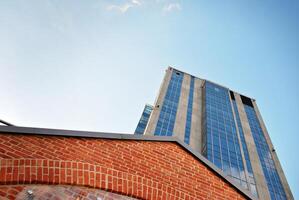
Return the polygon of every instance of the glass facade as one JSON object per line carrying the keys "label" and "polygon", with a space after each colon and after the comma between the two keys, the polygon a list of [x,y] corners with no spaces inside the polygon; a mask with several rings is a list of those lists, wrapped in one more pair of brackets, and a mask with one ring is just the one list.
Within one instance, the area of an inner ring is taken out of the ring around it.
{"label": "glass facade", "polygon": [[[269,193],[263,194],[263,190],[257,186],[268,187],[271,199],[286,199],[286,195],[289,190],[284,191],[279,174],[280,168],[276,168],[271,154],[272,150],[268,146],[257,117],[250,98],[238,94],[231,91],[227,88],[206,80],[198,78],[170,67],[166,72],[166,76],[169,82],[165,82],[166,86],[162,85],[164,89],[160,92],[158,100],[156,103],[157,109],[152,112],[153,120],[148,122],[150,115],[143,115],[135,131],[136,134],[143,134],[148,123],[153,123],[149,128],[149,133],[158,136],[172,136],[174,131],[177,137],[183,140],[185,144],[191,144],[194,149],[202,154],[226,175],[230,177],[243,188],[251,192],[254,197],[267,197]],[[255,170],[262,170],[265,177],[261,177]],[[176,112],[180,107],[184,108],[186,112]],[[250,130],[243,126],[248,121]],[[194,138],[191,134],[191,129],[197,130],[194,134]],[[188,78],[188,83],[185,83],[184,78]],[[254,145],[249,145],[255,142],[256,152]],[[239,97],[242,102],[239,106]],[[198,88],[194,85],[198,83]],[[164,100],[160,100],[164,95]],[[257,163],[259,159],[261,164]],[[284,185],[286,189],[289,186]],[[245,113],[242,112],[244,107]]]}
{"label": "glass facade", "polygon": [[141,117],[134,133],[135,134],[144,134],[145,129],[147,125],[150,115],[153,109],[154,108],[150,105],[145,105],[145,108],[144,109]]}
{"label": "glass facade", "polygon": [[158,120],[157,125],[155,129],[154,135],[165,136],[170,136],[173,134],[173,130],[175,122],[177,110],[178,105],[181,91],[182,82],[184,75],[184,74],[175,70],[172,71],[172,72],[170,81],[167,90],[162,106]]}
{"label": "glass facade", "polygon": [[190,142],[190,137],[192,117],[193,102],[194,88],[194,78],[195,77],[191,76],[190,88],[189,91],[188,104],[187,111],[186,122],[185,131],[184,142],[187,144],[191,143]]}
{"label": "glass facade", "polygon": [[[250,188],[250,192],[251,191],[253,195],[257,196],[256,184],[255,181],[252,169],[251,160],[250,162],[249,154],[245,140],[245,138],[239,114],[236,102],[235,100],[232,100],[235,114],[238,127],[239,134],[241,141],[243,152],[246,164],[247,171],[248,177],[249,180],[248,180]],[[243,186],[247,188],[247,186],[245,185]]]}
{"label": "glass facade", "polygon": [[219,86],[210,82],[206,81],[204,89],[205,91],[204,95],[205,101],[204,115],[205,115],[203,127],[204,127],[203,138],[203,153],[205,157],[213,163],[219,168],[227,175],[231,177],[242,186],[247,187],[247,184],[245,174],[244,167],[241,155],[240,144],[238,140],[237,132],[236,128],[231,104],[228,89]]}
{"label": "glass facade", "polygon": [[284,200],[286,199],[286,195],[279,177],[272,157],[261,127],[254,109],[252,106],[246,105],[244,104],[245,111],[247,116],[251,131],[255,144],[259,158],[262,168],[267,184],[270,195],[272,200]]}

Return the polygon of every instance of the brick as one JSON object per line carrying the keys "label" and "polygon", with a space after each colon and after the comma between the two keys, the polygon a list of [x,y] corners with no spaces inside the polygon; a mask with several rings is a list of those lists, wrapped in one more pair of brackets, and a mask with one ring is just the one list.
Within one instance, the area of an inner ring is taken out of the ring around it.
{"label": "brick", "polygon": [[[216,199],[224,199],[229,196],[232,199],[246,199],[238,191],[216,174],[194,158],[178,145],[171,142],[161,142],[112,140],[88,138],[77,138],[50,136],[18,135],[0,133],[0,141],[5,141],[1,147],[0,152],[0,184],[21,184],[27,183],[46,184],[60,184],[81,185],[99,188],[143,199]],[[17,190],[6,191],[2,190],[0,185],[0,196],[4,194],[15,196]],[[12,188],[17,186],[8,186]]]}

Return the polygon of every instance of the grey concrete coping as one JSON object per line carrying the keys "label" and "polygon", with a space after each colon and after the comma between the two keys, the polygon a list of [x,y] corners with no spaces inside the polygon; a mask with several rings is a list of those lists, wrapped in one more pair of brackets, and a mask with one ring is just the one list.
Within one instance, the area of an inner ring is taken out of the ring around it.
{"label": "grey concrete coping", "polygon": [[194,151],[191,147],[175,137],[169,136],[162,136],[142,135],[124,134],[99,132],[85,131],[69,130],[59,129],[37,128],[30,127],[10,126],[4,126],[0,125],[0,134],[13,134],[34,135],[57,136],[72,137],[76,137],[109,139],[128,140],[152,141],[167,142],[175,142],[192,155],[198,160],[210,169],[232,186],[236,189],[248,199],[258,200],[250,192],[244,189],[237,183],[231,178],[226,175],[212,163],[203,156],[198,152]]}

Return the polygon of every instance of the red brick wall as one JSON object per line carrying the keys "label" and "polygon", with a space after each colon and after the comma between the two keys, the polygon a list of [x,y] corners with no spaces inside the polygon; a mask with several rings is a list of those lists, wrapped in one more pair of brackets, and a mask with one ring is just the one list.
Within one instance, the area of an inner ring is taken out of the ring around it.
{"label": "red brick wall", "polygon": [[56,184],[86,186],[105,190],[125,195],[143,199],[245,199],[241,194],[176,143],[166,142],[119,140],[67,137],[0,134],[0,185],[47,184]]}

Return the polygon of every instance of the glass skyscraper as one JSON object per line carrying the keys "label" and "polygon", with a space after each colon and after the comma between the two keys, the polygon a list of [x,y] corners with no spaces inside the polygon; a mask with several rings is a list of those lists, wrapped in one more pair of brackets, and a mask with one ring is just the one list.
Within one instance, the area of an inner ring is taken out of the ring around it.
{"label": "glass skyscraper", "polygon": [[194,150],[199,152],[217,167],[225,174],[250,192],[259,199],[269,199],[273,200],[288,199],[293,199],[293,197],[271,141],[254,99],[247,97],[218,84],[196,77],[173,68],[169,67],[167,70],[154,106],[147,113],[143,112],[141,119],[136,129],[135,133],[161,136],[173,136],[191,146]]}
{"label": "glass skyscraper", "polygon": [[149,117],[152,111],[153,107],[151,105],[147,104],[146,104],[142,113],[141,117],[134,133],[135,134],[142,134],[140,135],[144,134],[145,129],[149,119]]}

